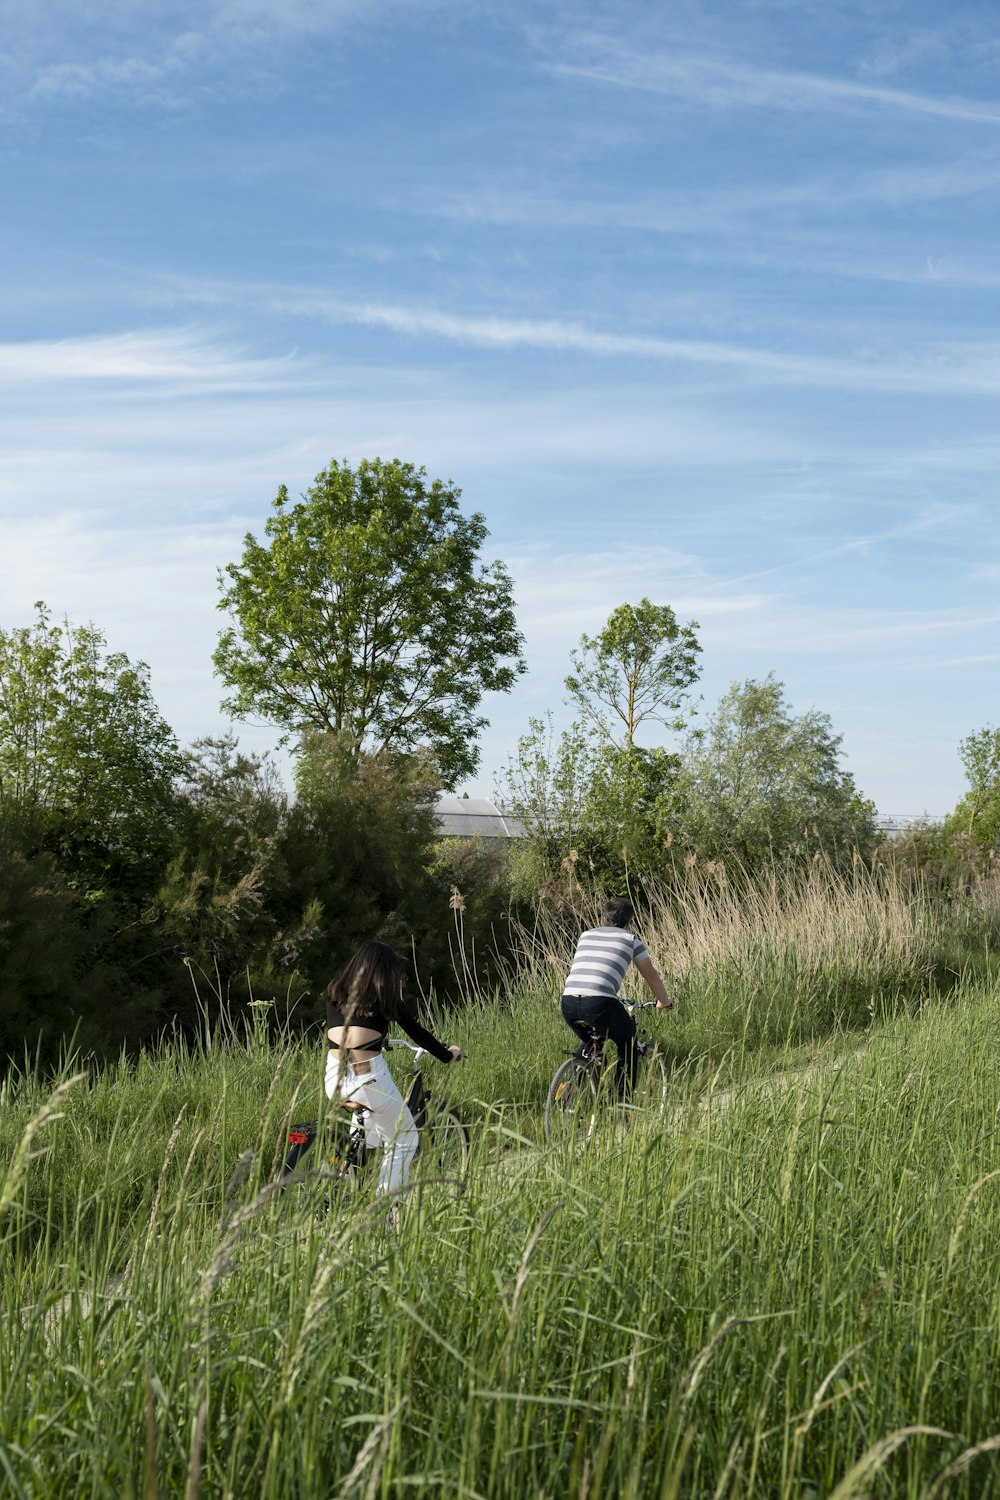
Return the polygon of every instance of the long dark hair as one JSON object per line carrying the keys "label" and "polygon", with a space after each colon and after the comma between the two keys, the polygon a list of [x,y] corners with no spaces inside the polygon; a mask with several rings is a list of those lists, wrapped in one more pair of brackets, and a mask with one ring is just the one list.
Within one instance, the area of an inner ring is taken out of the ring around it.
{"label": "long dark hair", "polygon": [[406,970],[405,962],[391,946],[375,940],[363,943],[337,976],[326,987],[327,1002],[341,1011],[346,1019],[380,1013],[392,1020],[398,1015],[402,983]]}

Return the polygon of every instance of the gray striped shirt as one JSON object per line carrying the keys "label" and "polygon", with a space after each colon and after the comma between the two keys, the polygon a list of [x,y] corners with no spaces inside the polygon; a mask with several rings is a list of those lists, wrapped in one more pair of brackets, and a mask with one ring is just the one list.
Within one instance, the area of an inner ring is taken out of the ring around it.
{"label": "gray striped shirt", "polygon": [[630,962],[649,958],[649,954],[640,938],[627,930],[614,926],[604,926],[583,932],[578,942],[571,969],[564,987],[564,993],[579,996],[603,996],[616,997]]}

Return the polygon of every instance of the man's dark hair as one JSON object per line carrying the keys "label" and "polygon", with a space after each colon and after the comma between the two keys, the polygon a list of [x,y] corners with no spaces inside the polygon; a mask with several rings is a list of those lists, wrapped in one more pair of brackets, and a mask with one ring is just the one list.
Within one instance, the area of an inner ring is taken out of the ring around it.
{"label": "man's dark hair", "polygon": [[625,928],[635,915],[634,908],[630,900],[623,897],[615,897],[608,900],[604,908],[603,917],[604,924],[621,928]]}

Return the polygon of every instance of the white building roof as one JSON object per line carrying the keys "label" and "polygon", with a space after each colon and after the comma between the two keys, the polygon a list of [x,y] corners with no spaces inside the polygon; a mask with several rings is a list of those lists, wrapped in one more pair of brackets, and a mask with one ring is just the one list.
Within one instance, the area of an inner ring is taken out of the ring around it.
{"label": "white building roof", "polygon": [[524,836],[523,826],[515,820],[507,817],[489,800],[454,796],[444,796],[439,799],[436,810],[440,829],[443,837],[464,838],[478,837],[487,838],[515,838]]}

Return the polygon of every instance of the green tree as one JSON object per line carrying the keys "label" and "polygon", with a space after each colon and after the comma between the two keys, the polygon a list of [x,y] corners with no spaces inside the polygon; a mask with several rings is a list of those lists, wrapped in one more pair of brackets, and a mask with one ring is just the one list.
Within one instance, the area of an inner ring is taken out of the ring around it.
{"label": "green tree", "polygon": [[964,829],[980,848],[995,848],[1000,842],[1000,728],[986,727],[968,736],[960,742],[959,753],[970,789],[945,824],[951,833]]}
{"label": "green tree", "polygon": [[229,732],[219,737],[200,737],[184,753],[179,786],[186,824],[184,837],[185,857],[224,872],[227,878],[239,880],[268,842],[273,842],[282,826],[287,806],[287,798],[270,755],[240,752],[236,736]]}
{"label": "green tree", "polygon": [[428,980],[448,950],[449,889],[431,875],[438,842],[436,804],[441,785],[434,759],[427,753],[403,754],[383,750],[357,757],[351,738],[313,733],[306,735],[296,769],[296,800],[290,809],[284,847],[290,891],[314,894],[323,905],[319,934],[310,952],[309,971],[318,986],[323,986],[363,940],[378,937],[414,959],[421,977]]}
{"label": "green tree", "polygon": [[[185,753],[181,780],[182,834],[176,854],[166,869],[156,897],[161,943],[173,943],[176,957],[189,961],[206,1002],[213,992],[233,1017],[269,967],[270,955],[287,953],[285,928],[301,933],[305,910],[315,892],[299,901],[299,893],[289,893],[281,850],[287,819],[287,799],[268,757],[241,753],[232,733],[198,740]],[[197,1016],[190,985],[178,1013],[183,1022],[196,1024]],[[305,943],[293,943],[297,960]]]}
{"label": "green tree", "polygon": [[630,744],[606,747],[595,759],[584,810],[585,836],[580,845],[596,883],[602,886],[623,887],[634,876],[641,880],[662,870],[670,820],[675,803],[675,783],[680,759],[662,746],[648,748]]}
{"label": "green tree", "polygon": [[528,834],[568,847],[574,843],[580,831],[593,772],[593,754],[589,741],[577,724],[556,736],[551,710],[543,718],[533,717],[528,720],[528,732],[519,738],[515,754],[509,757],[496,782],[498,804],[523,826]]}
{"label": "green tree", "polygon": [[525,836],[517,841],[510,855],[511,890],[516,898],[530,900],[555,882],[563,883],[568,872],[571,884],[580,844],[585,838],[585,818],[596,761],[591,740],[576,724],[556,735],[551,711],[542,718],[532,717],[524,734],[495,781],[495,795],[504,812],[523,825]]}
{"label": "green tree", "polygon": [[563,878],[604,887],[623,887],[630,877],[655,873],[664,863],[664,836],[673,808],[673,784],[678,758],[662,747],[618,746],[599,743],[576,725],[556,737],[549,714],[545,720],[533,719],[497,782],[497,795],[502,807],[525,826],[527,837],[515,852],[512,864],[518,896],[564,882]]}
{"label": "green tree", "polygon": [[[421,943],[427,975],[433,974],[439,993],[464,997],[508,988],[512,953],[512,918],[525,923],[531,920],[533,901],[521,906],[517,898],[518,882],[513,867],[521,841],[514,839],[472,837],[439,839],[430,871],[440,890],[434,901],[433,945],[428,934]],[[440,915],[445,909],[448,915],[447,933]]]}
{"label": "green tree", "polygon": [[579,649],[570,654],[574,672],[565,679],[566,688],[578,706],[584,722],[604,740],[620,747],[633,745],[639,726],[647,720],[678,731],[686,722],[681,710],[698,675],[697,621],[680,626],[670,606],[656,606],[644,597],[637,605],[624,604],[614,609],[602,631],[594,638],[582,635]]}
{"label": "green tree", "polygon": [[532,847],[516,863],[524,885],[546,886],[568,868],[573,876],[602,885],[622,885],[630,876],[655,872],[664,858],[663,838],[678,761],[664,746],[639,746],[636,735],[644,724],[677,731],[683,724],[688,691],[698,676],[697,622],[680,626],[670,606],[657,606],[644,598],[636,605],[624,604],[615,609],[597,637],[583,636],[571,659],[574,670],[564,681],[581,719],[557,737],[550,717],[533,719],[498,782],[500,800],[528,829]]}
{"label": "green tree", "polygon": [[785,700],[783,685],[770,674],[763,681],[749,680],[731,685],[705,729],[692,734],[683,753],[675,789],[676,813],[684,845],[707,857],[734,858],[751,869],[795,854],[808,856],[820,851],[849,858],[854,848],[869,849],[876,838],[874,805],[858,793],[852,776],[840,767],[842,737],[834,733],[828,716],[814,709],[795,717]]}
{"label": "green tree", "polygon": [[52,625],[49,611],[39,602],[33,625],[0,633],[0,814],[7,824],[33,828],[55,854],[71,880],[118,885],[150,878],[170,841],[175,808],[174,780],[183,765],[176,740],[153,701],[146,664],[132,663],[124,653],[106,651],[105,637],[95,626]]}
{"label": "green tree", "polygon": [[235,622],[221,634],[214,658],[217,673],[231,691],[224,706],[240,719],[256,714],[296,736],[310,731],[335,735],[348,744],[356,761],[363,753],[406,752],[423,743],[434,751],[446,787],[472,772],[478,761],[477,734],[487,721],[478,711],[485,691],[508,691],[524,667],[521,636],[516,628],[511,581],[502,563],[480,564],[480,551],[488,532],[481,514],[462,515],[458,490],[401,461],[363,460],[356,469],[332,462],[298,504],[291,505],[282,485],[265,526],[265,543],[247,533],[241,559],[220,573],[221,606]]}
{"label": "green tree", "polygon": [[574,670],[565,682],[590,736],[590,762],[582,818],[585,831],[578,850],[597,883],[621,885],[627,878],[654,872],[663,861],[663,837],[678,761],[664,746],[640,746],[636,737],[644,723],[677,732],[686,723],[689,691],[699,675],[697,621],[680,626],[672,609],[644,598],[636,605],[624,604],[616,608],[597,637],[582,636],[578,650],[570,655]]}
{"label": "green tree", "polygon": [[45,853],[24,854],[0,827],[0,972],[4,976],[0,997],[0,1077],[9,1058],[22,1059],[42,1048],[47,1037],[55,1046],[60,1035],[70,1035],[78,1023],[81,1006],[80,967],[89,946],[71,892]]}

